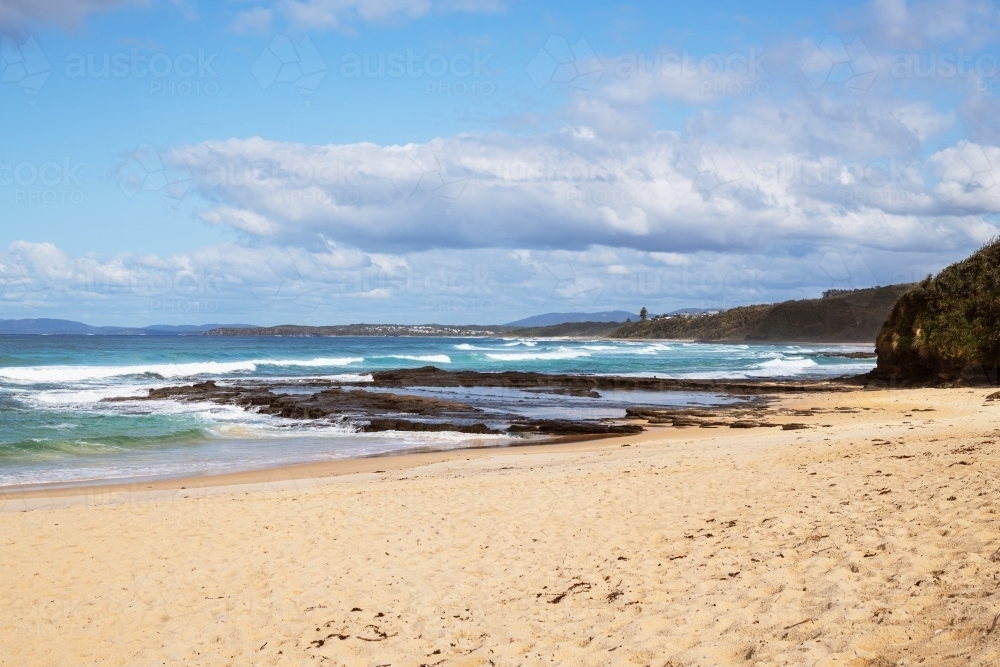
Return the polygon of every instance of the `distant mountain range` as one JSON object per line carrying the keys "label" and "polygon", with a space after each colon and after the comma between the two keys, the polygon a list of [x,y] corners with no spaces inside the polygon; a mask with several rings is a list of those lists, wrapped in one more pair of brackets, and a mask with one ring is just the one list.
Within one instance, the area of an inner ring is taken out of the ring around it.
{"label": "distant mountain range", "polygon": [[533,316],[505,324],[504,327],[537,327],[550,326],[569,323],[588,322],[624,322],[628,319],[637,320],[639,315],[621,310],[593,312],[576,312],[562,313],[554,312]]}
{"label": "distant mountain range", "polygon": [[872,342],[899,297],[914,286],[903,284],[865,289],[829,291],[821,298],[739,307],[721,311],[693,308],[675,310],[667,316],[650,316],[646,321],[627,311],[548,313],[501,325],[436,325],[360,324],[321,326],[284,325],[269,327],[242,324],[156,325],[141,328],[92,326],[70,320],[50,319],[0,320],[0,334],[172,336],[186,335],[254,336],[495,336],[695,339],[705,341],[765,341]]}
{"label": "distant mountain range", "polygon": [[145,336],[169,336],[199,334],[222,327],[253,328],[253,325],[239,324],[171,325],[153,325],[145,327],[127,327],[93,326],[71,320],[40,318],[36,319],[14,319],[0,320],[0,335],[122,335]]}

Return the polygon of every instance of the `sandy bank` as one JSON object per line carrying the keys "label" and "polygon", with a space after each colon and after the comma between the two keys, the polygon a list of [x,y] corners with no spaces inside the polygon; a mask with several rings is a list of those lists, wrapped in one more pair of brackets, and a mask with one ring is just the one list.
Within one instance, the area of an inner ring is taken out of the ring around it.
{"label": "sandy bank", "polygon": [[5,494],[0,526],[0,664],[383,665],[780,665],[997,664],[1000,660],[1000,628],[984,635],[1000,605],[1000,526],[995,508],[1000,402],[983,403],[988,390],[952,389],[783,396],[780,405],[801,410],[815,406],[809,429],[667,429],[629,438],[541,447],[422,454],[142,485]]}

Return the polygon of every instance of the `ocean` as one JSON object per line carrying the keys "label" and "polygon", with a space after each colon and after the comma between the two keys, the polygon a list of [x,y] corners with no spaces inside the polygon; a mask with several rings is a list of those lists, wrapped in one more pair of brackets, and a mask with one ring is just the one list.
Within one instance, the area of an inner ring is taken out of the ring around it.
{"label": "ocean", "polygon": [[[104,398],[145,396],[149,389],[201,381],[266,380],[293,383],[304,378],[322,378],[337,382],[364,382],[371,371],[432,365],[443,369],[486,371],[520,370],[547,373],[583,373],[708,379],[832,377],[871,371],[875,360],[823,356],[822,352],[870,351],[871,347],[818,344],[814,346],[549,339],[324,337],[320,338],[181,336],[173,337],[77,336],[0,336],[0,486],[46,483],[79,483],[218,473],[429,448],[505,445],[512,442],[510,436],[399,432],[363,433],[351,426],[326,420],[296,421],[250,412],[235,406],[167,401],[104,402]],[[734,399],[705,393],[671,392],[649,395],[606,392],[600,399],[507,390],[414,389],[406,391],[459,398],[490,410],[513,411],[536,418],[614,418],[624,416],[625,405],[682,405],[723,403]]]}

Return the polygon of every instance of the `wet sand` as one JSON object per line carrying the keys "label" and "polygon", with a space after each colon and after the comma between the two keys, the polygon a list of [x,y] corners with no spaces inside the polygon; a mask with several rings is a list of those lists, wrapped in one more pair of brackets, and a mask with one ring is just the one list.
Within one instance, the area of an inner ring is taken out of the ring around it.
{"label": "wet sand", "polygon": [[414,454],[229,475],[90,488],[15,490],[0,497],[0,665],[542,665],[992,665],[1000,663],[1000,627],[988,632],[1000,605],[1000,524],[994,499],[999,472],[1000,401],[984,402],[988,389],[921,389],[781,396],[774,406],[796,412],[809,429],[663,428],[624,438],[533,447]]}

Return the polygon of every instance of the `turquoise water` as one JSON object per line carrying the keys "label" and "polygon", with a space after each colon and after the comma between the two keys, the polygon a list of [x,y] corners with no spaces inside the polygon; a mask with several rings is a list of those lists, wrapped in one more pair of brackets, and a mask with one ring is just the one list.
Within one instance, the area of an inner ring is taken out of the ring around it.
{"label": "turquoise water", "polygon": [[[798,378],[852,374],[871,370],[874,361],[824,357],[818,352],[864,350],[860,346],[716,345],[688,343],[430,338],[305,338],[0,336],[0,485],[136,478],[218,472],[376,454],[420,447],[453,447],[507,443],[506,437],[435,433],[356,433],[351,427],[326,421],[298,422],[247,412],[238,407],[165,401],[106,403],[102,398],[146,395],[147,389],[202,380],[327,378],[336,381],[362,381],[374,370],[433,365],[450,370],[566,372],[689,378]],[[476,400],[519,410],[523,415],[585,418],[622,417],[626,403],[681,404],[722,402],[718,396],[686,394],[606,396],[600,400],[495,391],[472,397]]]}

